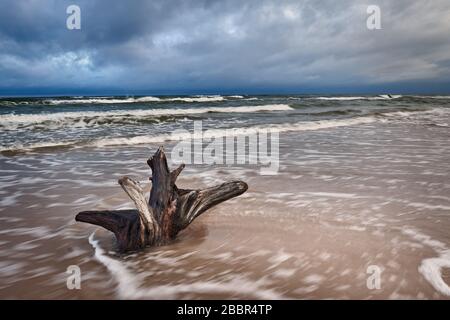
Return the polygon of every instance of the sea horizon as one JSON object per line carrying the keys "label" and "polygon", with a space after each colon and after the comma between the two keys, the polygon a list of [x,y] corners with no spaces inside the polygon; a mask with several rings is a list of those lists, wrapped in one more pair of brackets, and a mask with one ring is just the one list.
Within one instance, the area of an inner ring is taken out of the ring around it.
{"label": "sea horizon", "polygon": [[121,92],[117,93],[100,91],[95,93],[61,93],[29,94],[0,94],[0,99],[15,98],[41,98],[64,97],[132,97],[155,96],[211,96],[215,95],[228,96],[233,95],[256,96],[328,96],[377,96],[390,94],[394,95],[415,96],[413,95],[433,96],[446,95],[450,96],[450,92],[446,91],[428,92],[430,91],[407,91],[407,92],[396,90],[391,91],[387,90],[382,90],[380,91],[361,91],[349,92],[330,92],[326,91],[322,92],[296,92],[270,91],[266,92],[240,91],[230,91],[223,92],[219,91],[182,92],[173,92],[169,93],[159,92]]}

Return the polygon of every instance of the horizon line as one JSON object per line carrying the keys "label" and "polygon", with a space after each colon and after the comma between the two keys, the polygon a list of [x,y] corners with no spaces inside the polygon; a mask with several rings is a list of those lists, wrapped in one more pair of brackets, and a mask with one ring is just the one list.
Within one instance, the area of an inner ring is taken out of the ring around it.
{"label": "horizon line", "polygon": [[248,96],[286,96],[290,95],[295,96],[328,96],[332,95],[337,96],[369,96],[392,95],[412,96],[416,95],[433,96],[446,95],[450,96],[450,92],[431,93],[417,92],[401,93],[403,92],[380,92],[376,93],[372,92],[361,93],[363,92],[345,93],[332,92],[326,93],[327,92],[317,93],[280,92],[266,93],[246,93],[240,92],[212,93],[208,92],[200,93],[143,93],[115,93],[107,92],[92,93],[54,94],[0,94],[0,99],[9,98],[46,98],[69,97],[126,97],[165,96],[231,96],[235,95]]}

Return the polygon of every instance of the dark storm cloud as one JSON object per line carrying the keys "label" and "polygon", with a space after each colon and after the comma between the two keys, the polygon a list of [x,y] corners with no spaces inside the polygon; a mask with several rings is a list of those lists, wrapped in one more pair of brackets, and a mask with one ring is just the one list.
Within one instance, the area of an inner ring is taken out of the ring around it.
{"label": "dark storm cloud", "polygon": [[[450,2],[446,0],[429,1],[411,0],[390,1],[380,0],[367,2],[354,0],[334,1],[260,1],[165,0],[137,1],[50,1],[7,1],[0,2],[0,93],[22,89],[56,91],[60,88],[101,90],[107,88],[128,90],[169,91],[235,90],[242,91],[286,90],[297,91],[343,88],[347,90],[362,88],[387,88],[391,85],[400,90],[427,88],[441,88],[450,83]],[[366,27],[367,7],[371,3],[381,7],[382,30],[369,31]],[[81,7],[81,30],[67,30],[66,25],[66,9],[71,3]]]}

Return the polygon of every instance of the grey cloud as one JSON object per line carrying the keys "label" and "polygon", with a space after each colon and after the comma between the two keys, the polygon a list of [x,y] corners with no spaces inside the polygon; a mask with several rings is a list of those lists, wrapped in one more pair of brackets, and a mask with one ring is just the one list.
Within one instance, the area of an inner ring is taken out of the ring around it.
{"label": "grey cloud", "polygon": [[[417,87],[422,83],[450,84],[450,41],[448,36],[450,29],[450,2],[446,0],[427,1],[413,0],[387,1],[381,0],[368,3],[355,0],[333,1],[278,1],[274,0],[222,1],[195,0],[107,1],[18,1],[8,0],[0,2],[0,89],[16,88],[63,87],[121,88],[125,90],[193,90],[229,88],[249,89],[268,88],[314,88],[387,86],[391,83],[406,90],[413,82]],[[69,4],[79,4],[82,12],[82,30],[69,31],[65,27],[66,15],[65,10]],[[366,29],[366,9],[369,4],[378,4],[381,8],[383,29],[372,31]]]}

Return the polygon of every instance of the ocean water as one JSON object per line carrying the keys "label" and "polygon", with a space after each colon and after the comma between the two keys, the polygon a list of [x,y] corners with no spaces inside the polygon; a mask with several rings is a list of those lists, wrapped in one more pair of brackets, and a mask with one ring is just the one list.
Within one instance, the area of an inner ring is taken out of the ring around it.
{"label": "ocean water", "polygon": [[445,122],[438,122],[440,112],[446,112],[450,101],[450,96],[434,96],[430,97],[418,96],[381,95],[381,96],[328,97],[312,96],[205,96],[183,97],[71,97],[49,98],[8,98],[0,100],[0,152],[31,150],[42,148],[127,145],[165,142],[172,131],[182,128],[192,130],[193,120],[202,120],[203,129],[252,128],[273,128],[279,131],[290,131],[301,130],[303,126],[308,130],[325,123],[327,127],[344,125],[348,122],[387,120],[403,112],[405,120],[408,114],[420,112],[427,114],[436,121],[436,125],[449,125]]}
{"label": "ocean water", "polygon": [[[391,95],[369,96],[237,96],[0,98],[0,298],[163,298],[278,298],[285,299],[308,298],[381,298],[448,299],[450,292],[450,96],[409,96]],[[129,254],[117,254],[112,234],[93,226],[73,221],[77,212],[92,209],[133,208],[131,204],[116,182],[120,176],[127,175],[139,181],[149,191],[147,159],[159,145],[164,145],[169,154],[180,135],[171,135],[177,129],[193,130],[194,122],[202,119],[202,128],[220,134],[228,129],[271,129],[279,134],[279,172],[271,176],[261,175],[258,165],[188,165],[179,178],[179,187],[201,188],[233,179],[242,179],[250,185],[247,193],[210,210],[192,224],[173,244]],[[68,290],[66,268],[72,265],[80,266],[82,274],[82,289]],[[369,288],[368,281],[372,265],[381,271],[380,288]]]}

